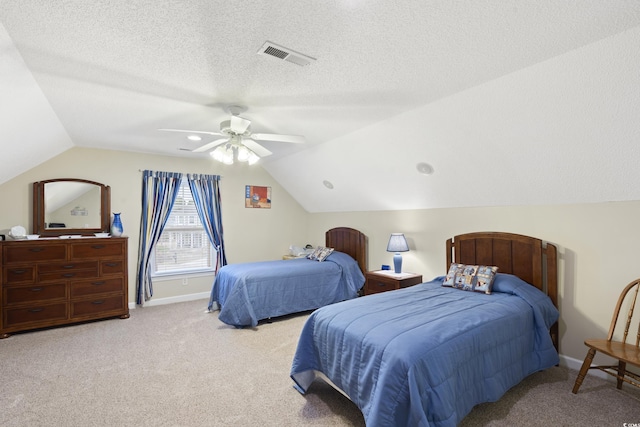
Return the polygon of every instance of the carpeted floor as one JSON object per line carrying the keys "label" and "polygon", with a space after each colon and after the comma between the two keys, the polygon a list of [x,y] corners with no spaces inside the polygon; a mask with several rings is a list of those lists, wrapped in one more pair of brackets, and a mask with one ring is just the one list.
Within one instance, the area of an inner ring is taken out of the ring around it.
{"label": "carpeted floor", "polygon": [[[289,371],[299,332],[308,315],[292,316],[247,329],[237,329],[218,322],[217,313],[205,313],[206,300],[134,309],[129,320],[116,319],[15,335],[0,341],[0,391],[0,426],[364,426],[363,416],[353,403],[322,382],[315,383],[304,397],[292,388]],[[622,426],[626,423],[640,423],[640,392],[627,385],[620,392],[612,383],[590,376],[585,381],[578,395],[570,393],[576,372],[560,367],[532,375],[496,402],[477,406],[463,422],[461,426],[586,426]]]}

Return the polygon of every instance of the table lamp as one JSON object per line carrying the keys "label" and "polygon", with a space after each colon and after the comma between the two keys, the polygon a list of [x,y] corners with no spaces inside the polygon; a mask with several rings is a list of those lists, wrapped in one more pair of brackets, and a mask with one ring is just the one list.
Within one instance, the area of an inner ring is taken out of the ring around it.
{"label": "table lamp", "polygon": [[397,274],[401,273],[402,261],[402,257],[400,252],[404,252],[409,251],[409,248],[407,242],[403,233],[392,233],[389,240],[387,248],[387,252],[396,252],[393,259],[394,263],[394,272]]}

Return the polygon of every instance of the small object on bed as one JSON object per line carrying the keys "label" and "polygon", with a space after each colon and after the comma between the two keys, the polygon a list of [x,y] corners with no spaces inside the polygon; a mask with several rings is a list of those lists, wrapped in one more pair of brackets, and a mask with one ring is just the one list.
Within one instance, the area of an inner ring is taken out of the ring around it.
{"label": "small object on bed", "polygon": [[491,294],[492,285],[499,268],[495,266],[473,265],[468,265],[456,263],[452,263],[446,276],[443,282],[443,286],[453,287],[467,291],[471,291],[482,292],[487,294]]}
{"label": "small object on bed", "polygon": [[313,252],[313,249],[306,249],[295,245],[291,245],[289,248],[289,255],[292,257],[304,257]]}

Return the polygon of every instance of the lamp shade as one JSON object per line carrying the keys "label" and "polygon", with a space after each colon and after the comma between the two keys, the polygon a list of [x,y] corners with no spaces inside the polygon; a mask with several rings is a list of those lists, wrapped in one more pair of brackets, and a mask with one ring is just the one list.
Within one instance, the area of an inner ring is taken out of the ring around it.
{"label": "lamp shade", "polygon": [[387,252],[403,252],[410,251],[404,234],[400,233],[392,233],[389,240],[387,248]]}

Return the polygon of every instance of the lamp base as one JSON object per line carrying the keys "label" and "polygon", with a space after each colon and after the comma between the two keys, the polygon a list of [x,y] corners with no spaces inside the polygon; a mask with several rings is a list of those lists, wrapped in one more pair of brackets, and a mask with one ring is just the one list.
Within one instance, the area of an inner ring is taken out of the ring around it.
{"label": "lamp base", "polygon": [[394,268],[394,272],[397,274],[401,273],[402,263],[402,257],[400,253],[395,253],[394,258],[393,256]]}

